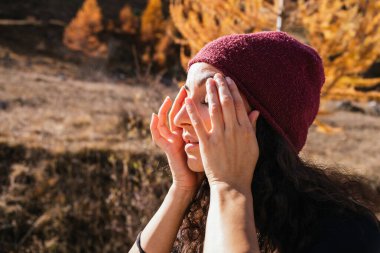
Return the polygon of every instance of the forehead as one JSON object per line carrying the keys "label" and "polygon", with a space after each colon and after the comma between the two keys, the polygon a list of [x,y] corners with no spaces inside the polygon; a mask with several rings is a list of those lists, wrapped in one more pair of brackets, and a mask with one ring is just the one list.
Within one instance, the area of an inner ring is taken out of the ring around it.
{"label": "forehead", "polygon": [[213,77],[216,73],[220,73],[223,74],[223,73],[211,65],[206,63],[201,62],[199,63],[194,63],[189,69],[185,85],[185,87],[190,88],[195,88],[192,86],[198,85],[198,86],[205,82],[208,78]]}
{"label": "forehead", "polygon": [[[198,87],[199,87],[205,83],[207,79],[211,77],[212,78],[216,73],[220,73],[223,75],[221,71],[209,64],[201,62],[197,63],[194,63],[189,69],[185,85],[185,89],[189,91],[190,89],[194,89],[196,85]],[[251,106],[250,106],[246,97],[239,89],[239,93],[241,96],[243,100],[245,107],[251,110]]]}

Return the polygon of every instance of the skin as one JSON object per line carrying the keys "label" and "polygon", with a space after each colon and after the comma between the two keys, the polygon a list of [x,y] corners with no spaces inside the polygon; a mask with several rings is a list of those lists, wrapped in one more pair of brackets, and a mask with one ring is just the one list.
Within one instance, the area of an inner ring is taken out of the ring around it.
{"label": "skin", "polygon": [[[182,87],[173,104],[167,96],[157,115],[152,114],[151,128],[152,138],[155,144],[165,151],[173,178],[173,182],[168,194],[159,209],[143,230],[141,236],[141,246],[147,252],[169,252],[173,244],[185,211],[195,193],[205,175],[210,185],[210,204],[206,228],[204,252],[259,252],[253,213],[253,197],[250,189],[254,170],[258,157],[259,151],[255,134],[256,130],[256,122],[259,115],[259,111],[251,111],[244,95],[240,93],[235,83],[229,77],[225,78],[219,70],[206,63],[196,63],[190,67],[186,84],[187,90]],[[199,141],[198,145],[191,149],[186,148],[181,134],[187,134]],[[129,252],[137,252],[135,244]],[[204,105],[205,99],[209,105]]]}
{"label": "skin", "polygon": [[[194,63],[189,70],[185,86],[186,97],[191,98],[194,103],[196,110],[199,114],[199,118],[202,122],[207,131],[210,131],[212,127],[211,122],[211,114],[208,105],[203,103],[208,101],[205,82],[208,81],[215,84],[215,80],[211,79],[217,74],[222,72],[211,65],[204,63]],[[173,123],[178,127],[182,128],[184,132],[195,137],[199,142],[199,138],[197,135],[185,106],[182,106],[178,113],[176,115]],[[187,163],[190,169],[195,172],[203,172],[204,170],[200,154],[199,144],[194,148],[196,149],[186,150],[187,158]],[[249,114],[250,107],[244,94],[239,91],[239,94],[243,101],[245,111]],[[181,94],[181,100],[185,95],[185,94]],[[219,81],[221,77],[219,74]]]}
{"label": "skin", "polygon": [[[206,228],[204,252],[259,252],[258,241],[255,228],[252,193],[250,189],[254,171],[258,158],[259,153],[257,140],[255,135],[257,118],[259,114],[256,110],[247,114],[247,108],[234,82],[229,78],[217,73],[213,79],[208,79],[206,85],[209,102],[208,110],[209,118],[203,119],[193,98],[185,98],[186,110],[189,115],[190,121],[198,137],[200,154],[204,170],[210,185],[210,203]],[[202,64],[198,67],[202,70],[207,67]]]}

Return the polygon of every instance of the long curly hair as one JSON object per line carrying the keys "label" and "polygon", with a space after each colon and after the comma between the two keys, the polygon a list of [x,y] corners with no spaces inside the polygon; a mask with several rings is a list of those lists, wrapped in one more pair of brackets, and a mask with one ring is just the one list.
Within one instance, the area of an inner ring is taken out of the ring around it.
{"label": "long curly hair", "polygon": [[[263,118],[259,116],[256,134],[259,146],[260,154],[255,170],[251,187],[255,205],[255,222],[258,232],[258,236],[261,252],[272,252],[277,251],[281,253],[294,252],[301,252],[312,242],[312,238],[316,231],[316,221],[333,214],[349,217],[353,215],[365,215],[377,221],[374,212],[380,212],[379,187],[373,187],[367,179],[358,176],[346,174],[336,169],[326,168],[303,160],[291,149],[289,145]],[[172,252],[202,252],[204,242],[207,216],[209,205],[210,191],[208,182],[206,178],[202,183],[195,197],[189,206],[177,235]]]}

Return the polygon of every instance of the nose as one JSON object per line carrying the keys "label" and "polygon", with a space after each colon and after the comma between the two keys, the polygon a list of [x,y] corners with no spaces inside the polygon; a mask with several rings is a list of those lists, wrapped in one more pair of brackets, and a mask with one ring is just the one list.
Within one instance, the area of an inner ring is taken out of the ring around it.
{"label": "nose", "polygon": [[191,121],[187,112],[186,108],[185,103],[183,103],[180,109],[174,118],[174,122],[173,120],[175,126],[183,128],[190,126],[191,126]]}

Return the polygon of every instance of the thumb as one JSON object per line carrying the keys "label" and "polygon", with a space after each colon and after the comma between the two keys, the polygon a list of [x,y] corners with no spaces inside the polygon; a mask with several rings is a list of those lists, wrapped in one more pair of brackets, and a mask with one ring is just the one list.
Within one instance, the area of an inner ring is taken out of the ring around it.
{"label": "thumb", "polygon": [[255,133],[256,133],[256,128],[257,120],[259,116],[260,112],[255,110],[251,112],[250,111],[249,117],[248,115],[251,124]]}

